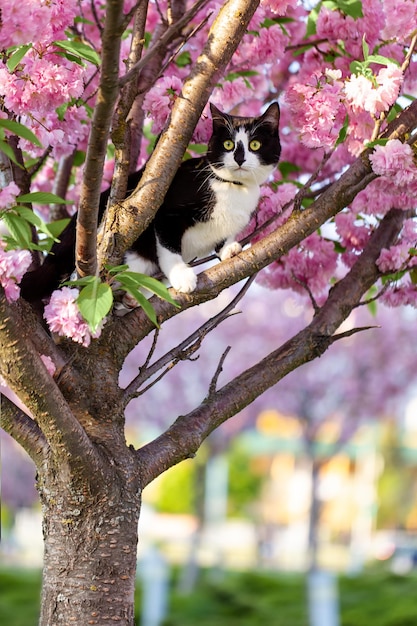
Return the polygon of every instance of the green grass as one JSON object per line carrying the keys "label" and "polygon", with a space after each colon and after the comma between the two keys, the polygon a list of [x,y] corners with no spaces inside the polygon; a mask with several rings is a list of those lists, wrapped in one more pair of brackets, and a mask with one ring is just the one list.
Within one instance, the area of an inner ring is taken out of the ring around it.
{"label": "green grass", "polygon": [[215,626],[289,626],[304,626],[307,622],[305,603],[304,585],[301,577],[286,576],[284,577],[262,573],[229,573],[214,581],[209,574],[203,577],[193,594],[186,596],[172,593],[169,616],[163,626]]}
{"label": "green grass", "polygon": [[38,622],[41,579],[41,575],[39,571],[23,570],[0,570],[0,624],[7,626],[35,626]]}
{"label": "green grass", "polygon": [[[283,575],[253,572],[220,574],[216,577],[209,571],[203,573],[194,592],[189,595],[178,594],[174,580],[169,605],[169,615],[163,626],[308,626],[306,606],[306,592],[305,577],[297,575]],[[340,577],[339,584],[341,611],[341,626],[417,626],[417,575],[401,577],[382,571],[370,571],[359,577]],[[7,626],[37,626],[39,611],[40,573],[23,570],[0,570],[0,624]],[[136,622],[140,624],[138,613]]]}

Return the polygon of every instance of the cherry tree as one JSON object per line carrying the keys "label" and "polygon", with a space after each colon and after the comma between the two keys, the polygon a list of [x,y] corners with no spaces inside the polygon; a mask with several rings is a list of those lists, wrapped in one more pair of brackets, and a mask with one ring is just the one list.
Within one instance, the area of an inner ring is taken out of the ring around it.
{"label": "cherry tree", "polygon": [[[40,623],[132,624],[137,535],[142,490],[157,476],[185,458],[194,456],[207,436],[299,366],[319,356],[337,340],[339,326],[364,299],[382,300],[392,306],[415,303],[416,227],[414,217],[417,170],[414,159],[416,61],[414,57],[416,4],[411,0],[326,1],[313,8],[295,0],[252,0],[147,2],[78,0],[24,1],[1,6],[0,35],[0,138],[1,216],[7,231],[0,246],[0,374],[25,408],[2,397],[2,427],[23,446],[35,462],[44,517],[45,555]],[[185,295],[156,288],[159,295],[122,318],[112,315],[115,283],[123,284],[122,255],[153,218],[185,153],[200,153],[212,130],[207,105],[209,99],[223,110],[256,116],[269,101],[280,99],[282,156],[277,172],[265,188],[258,212],[241,239],[252,244],[237,256],[200,272],[196,291]],[[231,285],[258,275],[262,284],[302,292],[313,305],[314,314],[297,333],[282,344],[274,341],[274,327],[280,327],[280,310],[270,310],[271,345],[268,354],[219,386],[220,361],[202,402],[177,419],[155,439],[137,450],[125,443],[125,409],[146,378],[187,357],[230,310],[229,306],[156,362],[151,347],[138,372],[125,386],[119,386],[119,373],[128,354],[158,326],[187,309],[215,298]],[[76,266],[79,281],[54,292],[43,313],[20,298],[19,284],[26,271],[41,266],[44,253],[59,235],[67,203],[71,212],[77,209]],[[109,204],[102,228],[97,225],[100,192],[111,183]],[[125,199],[128,174],[147,163],[135,192]]]}

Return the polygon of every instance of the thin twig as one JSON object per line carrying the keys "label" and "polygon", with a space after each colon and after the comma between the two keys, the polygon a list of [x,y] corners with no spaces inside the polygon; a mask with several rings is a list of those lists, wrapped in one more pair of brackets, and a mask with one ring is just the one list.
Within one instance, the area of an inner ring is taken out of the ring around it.
{"label": "thin twig", "polygon": [[121,88],[134,76],[143,69],[154,55],[167,45],[176,34],[179,31],[189,22],[208,1],[209,0],[198,0],[190,10],[185,13],[183,17],[169,27],[167,30],[139,61],[123,76],[119,79],[119,84]]}
{"label": "thin twig", "polygon": [[335,342],[345,338],[350,337],[354,335],[363,331],[365,331],[373,329],[377,329],[381,328],[381,327],[377,325],[373,325],[371,326],[367,326],[354,328],[344,332],[333,335],[330,339],[329,345],[333,344]]}
{"label": "thin twig", "polygon": [[305,289],[309,297],[315,314],[319,312],[320,308],[307,282],[300,279],[295,275],[294,270],[293,272],[292,270],[291,275],[294,281],[295,282],[300,285],[303,289]]}
{"label": "thin twig", "polygon": [[164,376],[175,365],[182,360],[189,360],[200,346],[206,335],[219,325],[222,321],[229,317],[232,311],[247,292],[254,280],[256,275],[252,275],[245,283],[238,293],[228,305],[217,314],[206,322],[174,348],[164,355],[149,367],[145,365],[141,367],[139,373],[124,390],[123,395],[125,405],[133,398],[144,393],[143,389],[139,395],[137,390],[150,378],[156,374],[161,369],[171,362],[171,366],[165,371]]}
{"label": "thin twig", "polygon": [[304,198],[304,194],[307,190],[311,188],[312,184],[316,181],[320,173],[325,165],[333,154],[336,148],[336,145],[330,151],[324,154],[321,161],[316,169],[305,184],[297,193],[294,199],[294,212],[299,212],[301,208],[301,204]]}
{"label": "thin twig", "polygon": [[212,12],[209,12],[207,16],[204,17],[200,24],[193,28],[189,34],[185,34],[181,42],[165,63],[161,68],[158,74],[155,79],[155,81],[161,77],[165,71],[177,56],[189,40],[201,30],[212,16]]}
{"label": "thin twig", "polygon": [[231,346],[227,346],[220,359],[218,365],[210,383],[208,395],[206,400],[210,400],[215,394],[217,390],[217,385],[218,379],[220,375],[223,370],[223,366],[226,358],[228,354],[231,349]]}

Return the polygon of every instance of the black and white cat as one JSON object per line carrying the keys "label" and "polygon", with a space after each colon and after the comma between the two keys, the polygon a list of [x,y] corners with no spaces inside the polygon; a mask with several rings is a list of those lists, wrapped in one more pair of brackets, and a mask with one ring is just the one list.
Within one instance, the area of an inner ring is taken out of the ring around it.
{"label": "black and white cat", "polygon": [[[167,278],[170,285],[180,292],[189,293],[195,289],[197,281],[196,272],[187,264],[195,258],[200,258],[215,251],[221,260],[231,258],[242,250],[235,238],[249,222],[256,209],[260,196],[260,187],[268,178],[278,163],[280,155],[279,128],[279,108],[277,103],[272,103],[263,115],[254,118],[234,116],[223,113],[212,104],[213,131],[206,156],[186,160],[182,163],[174,178],[162,204],[150,226],[139,237],[124,257],[131,270],[151,275],[161,271]],[[21,284],[21,293],[24,298],[31,301],[47,297],[74,270],[75,228],[75,217],[61,234],[61,243],[55,244],[41,267],[25,275]],[[141,170],[129,176],[127,194],[135,188],[142,174]],[[100,208],[100,220],[104,212],[109,193],[102,193]]]}

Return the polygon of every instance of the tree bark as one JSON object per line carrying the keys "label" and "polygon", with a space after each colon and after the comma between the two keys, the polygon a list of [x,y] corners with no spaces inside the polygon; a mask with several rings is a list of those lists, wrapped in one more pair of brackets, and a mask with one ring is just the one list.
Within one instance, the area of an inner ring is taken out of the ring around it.
{"label": "tree bark", "polygon": [[110,481],[102,481],[100,490],[93,493],[85,481],[68,481],[68,477],[49,460],[41,470],[38,487],[43,508],[43,531],[45,543],[42,595],[42,607],[39,626],[57,626],[63,624],[96,625],[103,626],[117,623],[123,626],[132,626],[134,622],[134,597],[138,527],[140,508],[140,491],[130,472],[115,472]]}

